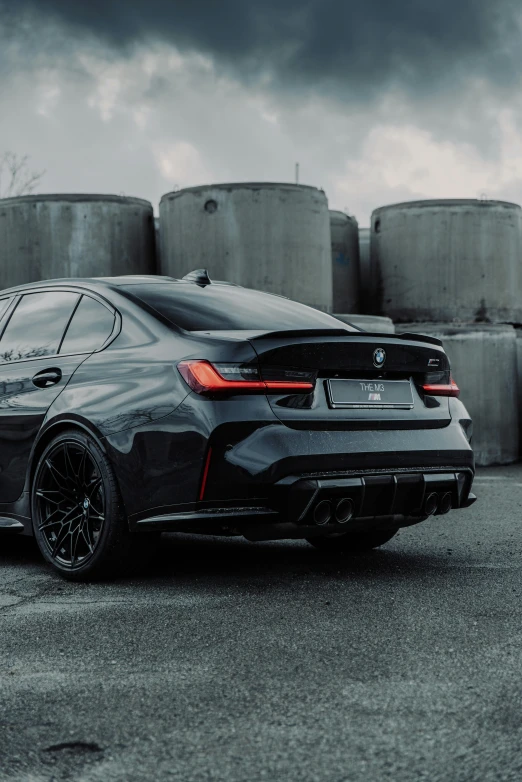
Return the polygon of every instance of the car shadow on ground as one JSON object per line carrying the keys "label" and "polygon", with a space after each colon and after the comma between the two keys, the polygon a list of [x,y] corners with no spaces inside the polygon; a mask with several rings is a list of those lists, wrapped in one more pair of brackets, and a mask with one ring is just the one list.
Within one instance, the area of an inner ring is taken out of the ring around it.
{"label": "car shadow on ground", "polygon": [[[146,560],[138,558],[127,575],[118,577],[118,581],[165,582],[180,580],[186,583],[192,579],[217,580],[230,578],[259,581],[279,578],[303,578],[312,575],[335,578],[340,576],[361,579],[391,576],[395,579],[434,569],[445,570],[450,558],[443,555],[439,548],[437,553],[424,551],[400,550],[400,535],[390,544],[363,554],[351,555],[319,551],[304,541],[287,540],[251,543],[240,537],[228,538],[180,534],[164,534],[158,545],[148,552]],[[53,572],[44,562],[33,538],[5,534],[0,539],[0,567]]]}
{"label": "car shadow on ground", "polygon": [[230,577],[255,580],[257,584],[265,578],[267,582],[275,577],[288,578],[307,577],[311,575],[336,578],[341,577],[372,578],[388,575],[396,577],[435,568],[445,569],[446,557],[424,552],[401,551],[396,544],[390,545],[361,554],[353,555],[319,551],[304,541],[287,540],[252,543],[242,538],[217,538],[177,534],[162,535],[160,546],[147,564],[141,568],[141,577],[145,579],[180,579],[186,582],[192,578],[217,579]]}
{"label": "car shadow on ground", "polygon": [[0,567],[7,565],[35,565],[44,564],[41,555],[33,538],[6,532],[0,535]]}

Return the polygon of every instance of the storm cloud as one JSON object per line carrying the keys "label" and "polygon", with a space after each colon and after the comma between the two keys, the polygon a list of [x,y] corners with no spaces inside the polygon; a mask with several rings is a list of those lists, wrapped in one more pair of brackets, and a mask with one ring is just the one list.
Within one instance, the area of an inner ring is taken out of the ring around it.
{"label": "storm cloud", "polygon": [[441,90],[458,90],[471,79],[484,79],[499,88],[509,88],[520,75],[522,60],[520,3],[516,0],[352,0],[91,0],[17,0],[16,4],[0,0],[0,18],[15,32],[18,23],[29,14],[66,26],[73,37],[87,35],[118,50],[131,52],[135,46],[155,40],[173,44],[181,51],[199,52],[206,55],[244,81],[269,84],[273,87],[290,87],[370,97],[395,86],[411,95],[425,96]]}
{"label": "storm cloud", "polygon": [[162,194],[172,189],[206,183],[247,180],[293,181],[298,160],[301,182],[325,188],[332,207],[351,211],[366,225],[372,209],[384,203],[420,198],[483,197],[522,201],[522,8],[519,0],[258,0],[0,0],[0,154],[7,150],[30,157],[33,168],[46,171],[42,187],[48,192],[110,192],[147,197],[157,205]]}

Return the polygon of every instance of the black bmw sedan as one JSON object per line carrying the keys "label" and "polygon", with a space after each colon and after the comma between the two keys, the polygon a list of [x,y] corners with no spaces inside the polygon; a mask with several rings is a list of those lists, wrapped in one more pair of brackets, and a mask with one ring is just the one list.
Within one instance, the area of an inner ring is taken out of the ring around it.
{"label": "black bmw sedan", "polygon": [[442,344],[435,338],[410,334],[387,335],[364,332],[320,312],[282,297],[211,281],[205,271],[196,271],[182,280],[152,276],[45,281],[3,291],[0,297],[0,530],[34,535],[44,558],[64,577],[80,580],[115,574],[136,549],[143,550],[164,531],[243,536],[251,540],[304,538],[318,548],[344,552],[363,551],[386,543],[398,529],[471,504],[474,469],[470,417],[460,400]]}

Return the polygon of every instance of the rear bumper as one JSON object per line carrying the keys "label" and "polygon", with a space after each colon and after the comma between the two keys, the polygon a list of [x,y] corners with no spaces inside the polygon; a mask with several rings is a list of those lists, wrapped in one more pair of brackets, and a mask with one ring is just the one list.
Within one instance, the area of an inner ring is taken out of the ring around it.
{"label": "rear bumper", "polygon": [[[221,534],[242,534],[252,539],[305,537],[329,532],[340,527],[335,520],[336,504],[344,498],[353,503],[353,514],[349,521],[350,526],[408,526],[427,517],[425,503],[429,494],[436,494],[440,505],[444,495],[451,495],[451,508],[464,508],[471,504],[470,494],[474,473],[473,452],[459,423],[454,421],[444,428],[422,430],[320,431],[298,430],[279,424],[263,426],[238,439],[234,444],[225,424],[220,431],[220,438],[213,441],[213,450],[204,501],[162,506],[135,516],[132,520],[137,529],[194,531]],[[324,500],[332,504],[332,521],[318,526],[313,514],[315,506]]]}
{"label": "rear bumper", "polygon": [[255,485],[273,485],[287,476],[298,475],[321,475],[388,470],[398,471],[451,468],[462,468],[474,471],[474,461],[472,449],[459,423],[453,420],[449,425],[439,429],[397,430],[358,430],[324,431],[296,430],[283,425],[266,426],[258,429],[232,447],[228,447],[222,454],[216,453],[216,462],[211,468],[206,495],[210,500],[215,492],[219,497],[224,481],[229,485],[245,481]]}
{"label": "rear bumper", "polygon": [[[453,471],[435,469],[424,471],[411,469],[404,471],[362,471],[348,475],[315,477],[305,476],[289,476],[270,487],[269,498],[266,503],[255,506],[240,505],[233,501],[221,507],[200,503],[180,511],[155,515],[140,520],[136,526],[143,530],[204,532],[222,534],[240,534],[252,540],[283,538],[303,538],[360,528],[409,526],[423,520],[430,515],[442,515],[452,510],[469,507],[476,499],[470,491],[474,473],[469,469]],[[338,509],[350,507],[349,518],[339,518]],[[326,517],[318,517],[317,509],[326,510]]]}
{"label": "rear bumper", "polygon": [[[104,441],[108,455],[115,468],[131,528],[215,530],[218,534],[227,524],[226,519],[233,510],[235,528],[252,517],[258,525],[265,515],[271,522],[287,521],[289,510],[283,499],[290,490],[289,480],[310,480],[351,479],[360,475],[445,472],[474,472],[473,453],[465,433],[469,436],[471,423],[464,407],[458,399],[450,399],[452,421],[439,428],[392,429],[389,421],[324,421],[321,428],[303,428],[303,421],[288,425],[276,418],[265,396],[245,397],[239,405],[237,400],[209,400],[191,393],[177,410],[161,419],[108,436]],[[206,475],[205,490],[200,502],[202,483]]]}

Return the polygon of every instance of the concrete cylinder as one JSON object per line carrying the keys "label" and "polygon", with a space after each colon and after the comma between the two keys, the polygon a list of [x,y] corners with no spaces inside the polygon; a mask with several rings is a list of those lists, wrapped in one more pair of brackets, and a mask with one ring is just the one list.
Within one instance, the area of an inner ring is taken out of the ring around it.
{"label": "concrete cylinder", "polygon": [[519,427],[519,459],[522,454],[522,328],[517,328],[516,333],[517,368],[518,392]]}
{"label": "concrete cylinder", "polygon": [[371,291],[372,313],[389,315],[395,322],[418,321],[449,322],[457,319],[463,322],[522,323],[522,211],[519,205],[504,202],[473,200],[441,200],[412,202],[382,207],[373,212],[371,230]]}
{"label": "concrete cylinder", "polygon": [[156,268],[159,269],[161,268],[161,253],[160,230],[160,221],[158,217],[155,217],[154,220],[155,246],[155,258]]}
{"label": "concrete cylinder", "polygon": [[70,277],[112,276],[126,274],[155,273],[155,254],[153,212],[152,204],[142,199],[105,195],[81,195],[60,194],[25,196],[0,200],[0,289],[43,279]]}
{"label": "concrete cylinder", "polygon": [[514,327],[499,325],[494,326],[470,324],[454,326],[446,324],[408,323],[396,328],[398,332],[424,333],[441,339],[450,360],[452,373],[461,391],[461,399],[473,419],[473,439],[472,444],[477,465],[507,464],[518,460],[518,432],[517,341]]}
{"label": "concrete cylinder", "polygon": [[356,313],[351,313],[347,314],[335,314],[334,317],[342,321],[356,326],[366,331],[370,332],[395,333],[396,328],[392,320],[386,317],[380,316],[364,315]]}
{"label": "concrete cylinder", "polygon": [[333,311],[354,313],[360,310],[360,283],[358,223],[354,218],[342,212],[330,210],[331,251],[332,263],[333,297]]}
{"label": "concrete cylinder", "polygon": [[370,228],[359,228],[359,255],[360,277],[360,308],[362,312],[372,312],[376,308],[372,306],[370,290]]}
{"label": "concrete cylinder", "polygon": [[223,280],[256,289],[286,296],[324,311],[332,311],[332,272],[330,242],[330,224],[326,195],[316,188],[289,184],[255,183],[198,186],[167,194],[160,200],[161,273],[178,278],[197,268],[207,268],[211,279]]}

